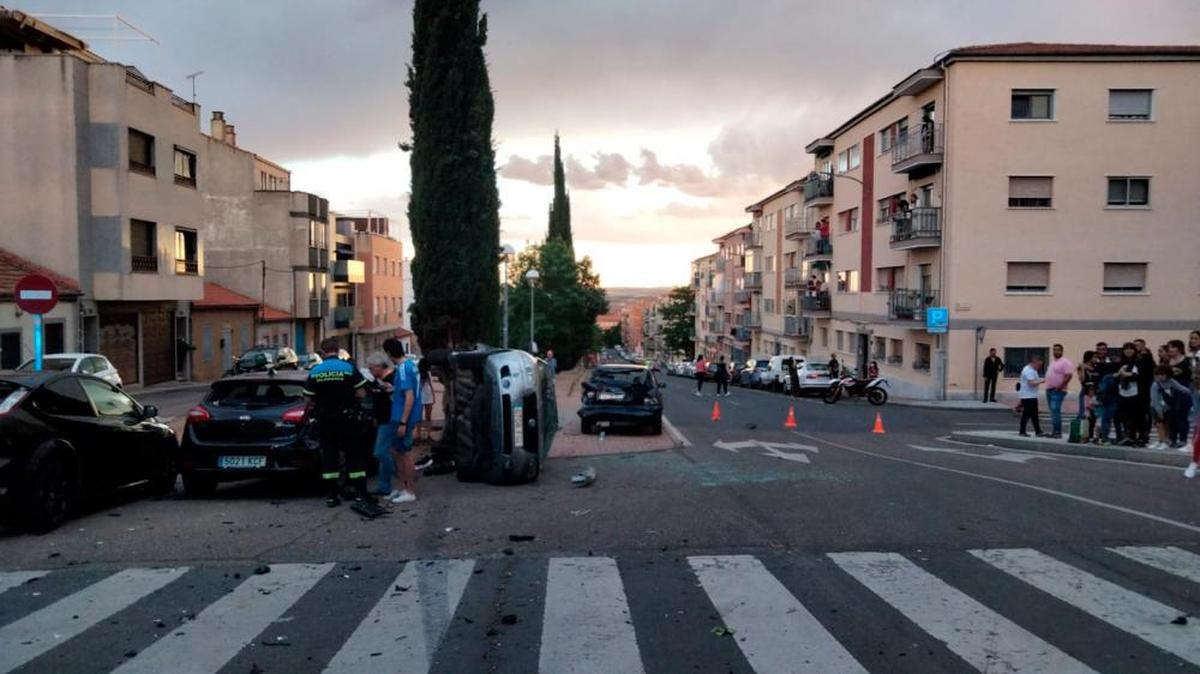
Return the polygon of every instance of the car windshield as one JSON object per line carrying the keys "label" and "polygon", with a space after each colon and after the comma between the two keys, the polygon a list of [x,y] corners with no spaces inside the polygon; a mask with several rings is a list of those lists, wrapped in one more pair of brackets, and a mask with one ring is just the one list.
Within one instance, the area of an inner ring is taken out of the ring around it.
{"label": "car windshield", "polygon": [[755,362],[755,367],[762,369],[767,369],[769,366],[769,361],[765,359],[759,360]]}
{"label": "car windshield", "polygon": [[268,363],[275,361],[275,351],[266,349],[257,349],[245,353],[240,357],[239,361],[243,363],[255,363],[261,358],[265,358]]}
{"label": "car windshield", "polygon": [[215,384],[208,399],[209,404],[219,407],[255,408],[276,406],[297,403],[303,399],[303,385],[297,382],[259,381],[228,381]]}
{"label": "car windshield", "polygon": [[[74,358],[43,358],[43,371],[69,371],[76,362]],[[34,360],[30,359],[21,364],[17,369],[20,371],[34,371]]]}
{"label": "car windshield", "polygon": [[619,385],[626,386],[637,384],[645,384],[648,373],[643,370],[597,370],[593,376],[593,381],[598,381],[606,383],[615,383]]}

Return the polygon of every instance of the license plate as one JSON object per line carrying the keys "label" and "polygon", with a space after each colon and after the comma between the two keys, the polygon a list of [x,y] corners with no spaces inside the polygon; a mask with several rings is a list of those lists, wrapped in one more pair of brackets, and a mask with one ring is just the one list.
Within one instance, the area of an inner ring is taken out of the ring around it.
{"label": "license plate", "polygon": [[220,456],[217,463],[218,468],[227,469],[260,468],[265,468],[267,462],[265,456]]}
{"label": "license plate", "polygon": [[624,399],[624,394],[619,392],[601,392],[597,398],[601,401],[620,401]]}
{"label": "license plate", "polygon": [[519,448],[524,448],[524,429],[523,406],[515,405],[512,410],[513,428],[513,446]]}

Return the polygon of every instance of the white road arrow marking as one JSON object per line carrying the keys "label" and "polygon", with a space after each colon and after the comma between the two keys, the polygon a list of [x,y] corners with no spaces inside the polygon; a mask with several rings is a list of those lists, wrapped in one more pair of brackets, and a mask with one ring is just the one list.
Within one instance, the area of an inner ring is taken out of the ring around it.
{"label": "white road arrow marking", "polygon": [[1003,452],[993,455],[978,454],[955,448],[934,447],[915,445],[908,445],[909,447],[920,451],[929,452],[946,453],[1000,461],[1024,464],[1036,459],[1056,461],[1054,457],[1043,456],[1039,455],[1009,452]]}
{"label": "white road arrow marking", "polygon": [[712,447],[736,453],[743,449],[751,449],[758,448],[764,450],[761,455],[806,464],[811,462],[807,454],[791,452],[783,450],[794,450],[805,452],[819,453],[819,449],[815,446],[797,443],[774,442],[755,440],[750,440],[734,442],[727,442],[719,440]]}

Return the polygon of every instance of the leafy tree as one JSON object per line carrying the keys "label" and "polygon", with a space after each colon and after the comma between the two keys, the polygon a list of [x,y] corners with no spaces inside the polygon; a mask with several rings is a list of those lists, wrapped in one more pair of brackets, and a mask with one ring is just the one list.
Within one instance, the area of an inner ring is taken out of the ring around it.
{"label": "leafy tree", "polygon": [[483,50],[487,37],[487,19],[479,13],[479,0],[416,0],[414,7],[413,57],[407,77],[412,135],[410,164],[412,181],[408,215],[415,253],[412,265],[414,300],[412,311],[414,330],[425,350],[492,340],[497,336],[500,311],[496,258],[499,247],[499,205],[492,138],[494,104]]}
{"label": "leafy tree", "polygon": [[585,257],[577,262],[570,247],[560,240],[552,240],[522,251],[510,268],[510,332],[513,344],[528,348],[530,343],[529,320],[531,291],[524,275],[535,267],[541,276],[532,291],[535,317],[535,336],[539,352],[553,349],[561,370],[570,369],[583,356],[600,344],[600,330],[595,323],[596,317],[608,310],[608,303],[598,275],[593,271],[590,258]]}
{"label": "leafy tree", "polygon": [[622,326],[619,324],[604,330],[602,335],[603,345],[608,348],[612,348],[622,344]]}
{"label": "leafy tree", "polygon": [[570,205],[565,182],[565,173],[562,161],[559,137],[556,132],[554,140],[554,195],[549,214],[549,224],[547,241],[556,240],[564,242],[568,248],[573,248],[573,237],[571,227]]}
{"label": "leafy tree", "polygon": [[689,358],[693,357],[694,341],[695,292],[691,286],[686,285],[673,288],[669,293],[667,301],[659,307],[659,315],[663,318],[662,335],[665,346],[672,353],[682,353]]}

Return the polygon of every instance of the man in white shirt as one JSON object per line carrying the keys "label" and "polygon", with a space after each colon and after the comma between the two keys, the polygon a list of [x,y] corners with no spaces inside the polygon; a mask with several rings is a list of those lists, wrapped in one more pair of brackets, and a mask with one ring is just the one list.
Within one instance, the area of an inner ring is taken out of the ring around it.
{"label": "man in white shirt", "polygon": [[1045,437],[1040,428],[1038,406],[1038,389],[1043,382],[1040,372],[1044,361],[1041,355],[1034,354],[1030,358],[1029,362],[1021,371],[1019,383],[1019,395],[1022,413],[1020,423],[1020,436],[1028,437],[1026,430],[1028,421],[1032,420],[1034,430],[1037,437]]}

